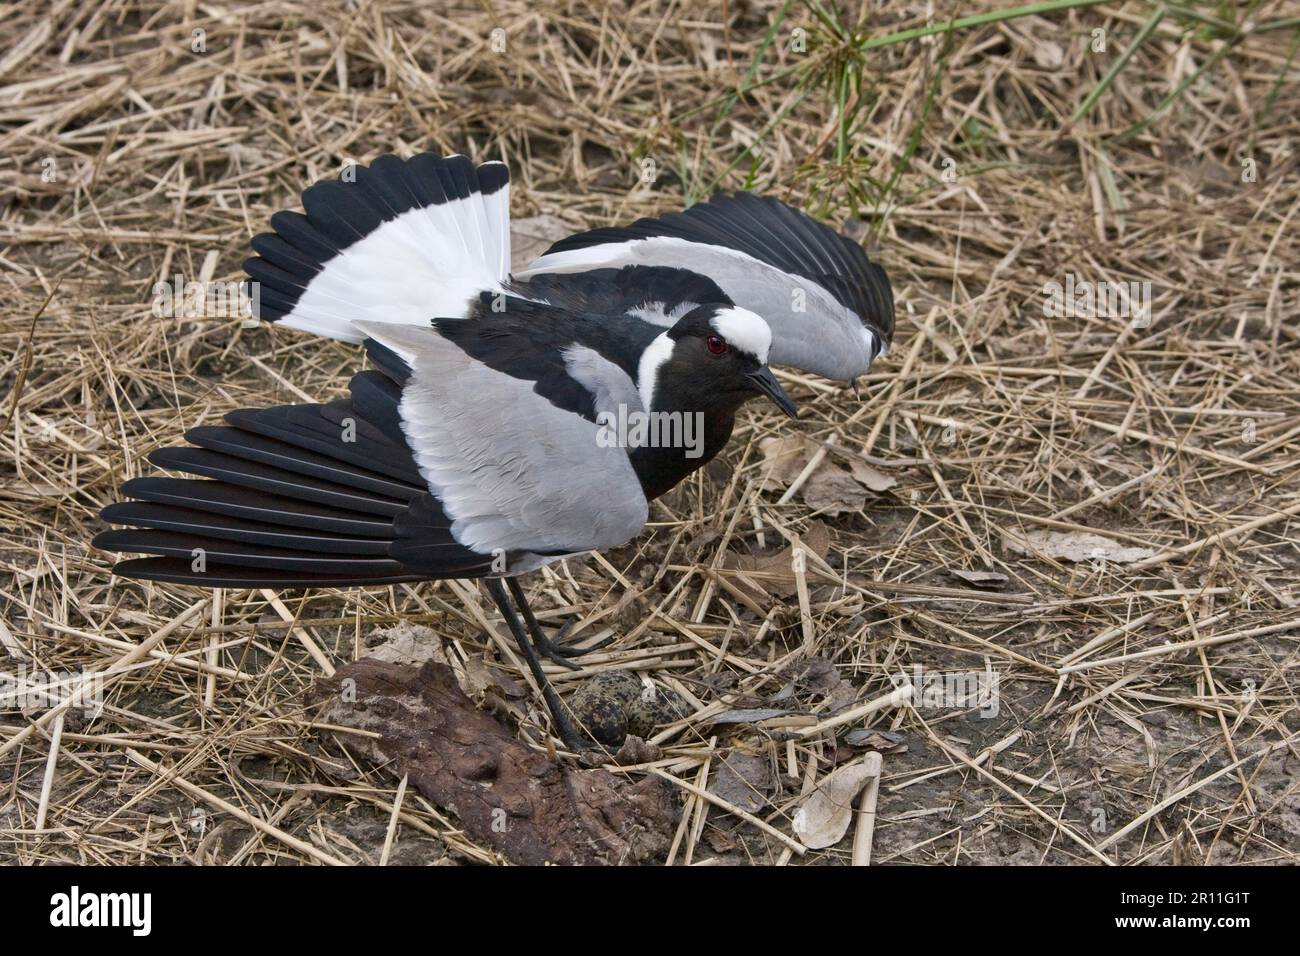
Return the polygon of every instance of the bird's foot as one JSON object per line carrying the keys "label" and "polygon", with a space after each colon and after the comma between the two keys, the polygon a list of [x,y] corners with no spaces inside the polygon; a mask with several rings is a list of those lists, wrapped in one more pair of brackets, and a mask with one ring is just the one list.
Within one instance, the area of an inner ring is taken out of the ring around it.
{"label": "bird's foot", "polygon": [[554,663],[571,670],[581,670],[579,666],[573,663],[571,659],[581,657],[605,647],[613,641],[613,635],[590,646],[582,648],[567,646],[563,643],[575,626],[575,622],[571,620],[564,624],[554,638],[548,637],[539,625],[530,629],[534,646],[541,655]]}

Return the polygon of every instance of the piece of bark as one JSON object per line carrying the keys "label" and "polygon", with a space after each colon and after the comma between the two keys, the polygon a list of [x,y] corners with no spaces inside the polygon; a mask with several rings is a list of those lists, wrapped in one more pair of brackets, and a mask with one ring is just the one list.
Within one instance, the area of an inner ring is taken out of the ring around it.
{"label": "piece of bark", "polygon": [[600,769],[576,769],[550,760],[518,741],[511,730],[478,707],[461,691],[449,666],[429,660],[419,668],[365,657],[339,669],[333,677],[318,682],[313,697],[324,705],[322,722],[377,733],[378,738],[336,731],[336,740],[409,780],[428,800],[456,814],[472,837],[519,864],[630,864],[662,860],[671,842],[677,811],[676,794],[653,775],[633,784]]}

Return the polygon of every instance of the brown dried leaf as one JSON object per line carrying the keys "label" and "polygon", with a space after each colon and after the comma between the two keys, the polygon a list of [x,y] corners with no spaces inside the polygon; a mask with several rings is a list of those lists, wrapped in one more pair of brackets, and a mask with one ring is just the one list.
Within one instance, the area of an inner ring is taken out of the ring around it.
{"label": "brown dried leaf", "polygon": [[524,700],[527,696],[525,689],[511,679],[501,670],[476,657],[471,657],[465,661],[463,668],[464,673],[459,682],[463,691],[472,698],[479,699],[489,694],[504,700]]}
{"label": "brown dried leaf", "polygon": [[391,627],[373,630],[366,635],[365,642],[368,648],[361,656],[387,662],[419,665],[431,660],[441,664],[449,663],[442,646],[442,640],[437,633],[427,626],[402,621]]}
{"label": "brown dried leaf", "polygon": [[717,768],[709,792],[750,813],[757,813],[768,805],[770,796],[774,789],[770,761],[760,756],[734,752],[722,756],[717,762]]}
{"label": "brown dried leaf", "polygon": [[997,572],[989,571],[972,571],[948,568],[947,573],[977,588],[988,590],[999,590],[1009,582],[1007,576]]}
{"label": "brown dried leaf", "polygon": [[[865,491],[852,474],[828,459],[824,459],[802,487],[802,498],[812,508],[832,515],[860,511],[865,504]],[[777,438],[772,437],[761,440],[760,447],[764,455],[763,478],[759,487],[765,491],[781,491],[787,488],[803,471],[822,446],[801,434]],[[883,475],[861,462],[871,482],[882,490],[894,486],[895,480]]]}
{"label": "brown dried leaf", "polygon": [[760,449],[764,455],[763,476],[760,489],[764,491],[783,491],[801,473],[818,449],[817,443],[801,435],[764,438],[760,443]]}
{"label": "brown dried leaf", "polygon": [[849,472],[832,463],[824,462],[807,481],[803,489],[804,502],[811,508],[827,515],[835,515],[860,511],[866,504],[866,491]]}
{"label": "brown dried leaf", "polygon": [[850,463],[850,470],[854,478],[870,490],[874,492],[883,492],[897,485],[897,479],[880,471],[865,461],[859,458],[851,458]]}
{"label": "brown dried leaf", "polygon": [[1120,563],[1131,563],[1150,557],[1155,553],[1153,549],[1124,545],[1113,539],[1091,533],[1077,532],[1034,531],[1021,534],[1005,532],[1003,538],[1004,547],[1007,551],[1073,562],[1102,560]]}
{"label": "brown dried leaf", "polygon": [[[755,578],[755,583],[770,595],[788,597],[796,593],[797,587],[794,565],[793,546],[788,546],[775,554],[763,556],[728,554],[723,567],[750,572],[759,572],[770,577]],[[824,560],[831,543],[830,529],[823,523],[815,520],[809,523],[808,531],[800,540],[806,552]],[[762,592],[752,591],[754,598],[760,601],[763,597]],[[736,578],[734,583],[743,589],[745,584]]]}
{"label": "brown dried leaf", "polygon": [[900,753],[907,751],[907,746],[902,735],[894,732],[868,728],[856,728],[845,735],[844,741],[848,746],[878,751],[884,753]]}

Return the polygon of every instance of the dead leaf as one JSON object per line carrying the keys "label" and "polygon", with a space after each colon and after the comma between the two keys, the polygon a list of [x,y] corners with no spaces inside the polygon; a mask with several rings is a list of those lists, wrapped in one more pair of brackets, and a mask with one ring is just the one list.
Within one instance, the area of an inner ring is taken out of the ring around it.
{"label": "dead leaf", "polygon": [[[860,511],[865,504],[865,490],[854,475],[826,457],[803,485],[802,498],[811,508],[832,515]],[[762,439],[760,446],[764,456],[763,477],[759,488],[764,491],[783,491],[791,485],[822,447],[818,443],[802,435]],[[863,473],[880,491],[897,484],[895,480],[872,469],[863,462],[852,460],[851,465],[856,471],[859,464],[868,470]]]}
{"label": "dead leaf", "polygon": [[512,680],[501,670],[476,657],[470,656],[463,665],[463,677],[458,674],[459,682],[464,693],[477,701],[488,695],[492,695],[503,700],[524,700],[528,693],[519,684]]}
{"label": "dead leaf", "polygon": [[773,703],[797,699],[800,703],[810,704],[825,700],[828,706],[823,710],[823,715],[833,714],[856,702],[857,690],[842,677],[837,666],[827,658],[813,657],[800,661],[796,661],[781,672],[788,682],[769,699]]}
{"label": "dead leaf", "polygon": [[853,807],[859,793],[871,775],[864,762],[857,762],[836,769],[805,799],[793,816],[793,829],[797,838],[810,849],[822,849],[836,844],[845,835],[852,817]]}
{"label": "dead leaf", "polygon": [[720,830],[715,826],[710,826],[705,830],[704,839],[715,853],[726,853],[736,849],[739,844],[729,835]]}
{"label": "dead leaf", "polygon": [[763,478],[759,488],[764,491],[783,491],[799,475],[818,449],[816,443],[801,435],[793,435],[778,438],[774,437],[765,438],[760,441],[760,449],[764,455]]}
{"label": "dead leaf", "polygon": [[368,648],[361,656],[387,662],[419,665],[430,660],[443,664],[449,663],[442,646],[442,639],[429,627],[402,621],[390,628],[376,629],[366,635],[365,642]]}
{"label": "dead leaf", "polygon": [[1101,560],[1119,563],[1131,563],[1150,557],[1155,553],[1153,549],[1137,546],[1125,546],[1114,540],[1100,535],[1078,532],[1035,531],[1021,534],[1004,531],[1003,544],[1005,549],[1012,552],[1074,562],[1094,561]]}
{"label": "dead leaf", "polygon": [[902,735],[894,732],[867,728],[856,728],[845,735],[844,741],[849,746],[873,750],[884,753],[898,753],[905,752],[907,748]]}
{"label": "dead leaf", "polygon": [[871,491],[876,492],[883,492],[897,485],[896,479],[880,471],[865,461],[859,458],[852,458],[850,462],[850,469],[853,477]]}
{"label": "dead leaf", "polygon": [[971,571],[949,568],[947,573],[977,588],[988,590],[999,590],[1009,582],[1007,576],[997,572],[989,571]]}
{"label": "dead leaf", "polygon": [[835,515],[860,511],[866,505],[866,491],[849,472],[832,463],[823,462],[803,486],[803,497],[806,504],[815,510],[827,515]]}
{"label": "dead leaf", "polygon": [[770,760],[754,755],[734,752],[722,756],[717,762],[717,768],[709,792],[727,801],[745,812],[756,813],[765,808],[774,789]]}
{"label": "dead leaf", "polygon": [[[743,555],[728,553],[723,567],[748,572],[759,572],[765,576],[754,578],[755,583],[769,595],[780,597],[788,597],[796,593],[797,587],[792,546],[788,546],[777,553],[763,556]],[[805,551],[824,561],[831,542],[830,530],[823,522],[813,520],[800,540]],[[763,600],[765,593],[751,589],[746,589],[743,581],[733,577],[733,583],[743,590],[748,590],[756,600]]]}
{"label": "dead leaf", "polygon": [[809,657],[792,663],[780,673],[790,681],[788,688],[815,692],[824,695],[828,695],[844,683],[835,662],[823,657]]}

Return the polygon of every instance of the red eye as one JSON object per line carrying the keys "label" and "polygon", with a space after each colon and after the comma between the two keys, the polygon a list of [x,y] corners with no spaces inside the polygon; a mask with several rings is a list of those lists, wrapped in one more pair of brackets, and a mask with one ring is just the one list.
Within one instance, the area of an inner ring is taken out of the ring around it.
{"label": "red eye", "polygon": [[723,355],[727,350],[727,342],[722,338],[715,335],[711,335],[706,338],[706,346],[709,352],[715,355]]}

